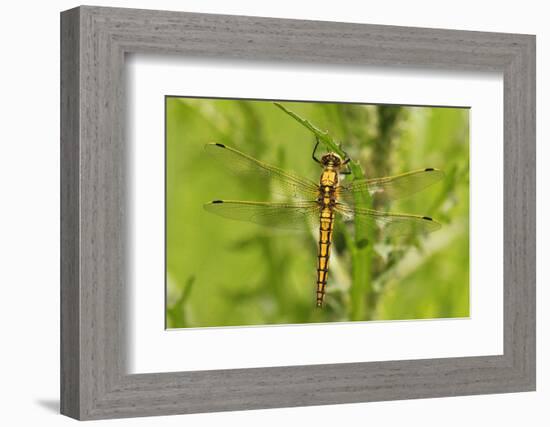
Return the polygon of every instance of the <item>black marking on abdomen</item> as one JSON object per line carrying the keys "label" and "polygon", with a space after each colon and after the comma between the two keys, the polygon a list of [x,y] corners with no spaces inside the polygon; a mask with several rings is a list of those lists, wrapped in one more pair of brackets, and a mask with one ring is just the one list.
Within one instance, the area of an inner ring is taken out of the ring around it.
{"label": "black marking on abdomen", "polygon": [[[325,290],[328,278],[329,263],[334,223],[334,208],[337,201],[338,170],[334,169],[333,165],[328,165],[331,167],[325,167],[320,179],[319,188],[320,221],[319,230],[318,259],[316,285],[316,303],[317,307],[322,307],[325,295]],[[330,175],[325,174],[330,171],[333,172],[334,179],[330,179]]]}
{"label": "black marking on abdomen", "polygon": [[331,205],[323,204],[320,214],[319,239],[318,250],[317,280],[316,281],[316,303],[317,307],[322,307],[325,295],[325,290],[328,278],[328,267],[330,256],[330,250],[332,242],[332,237],[334,221],[334,211]]}

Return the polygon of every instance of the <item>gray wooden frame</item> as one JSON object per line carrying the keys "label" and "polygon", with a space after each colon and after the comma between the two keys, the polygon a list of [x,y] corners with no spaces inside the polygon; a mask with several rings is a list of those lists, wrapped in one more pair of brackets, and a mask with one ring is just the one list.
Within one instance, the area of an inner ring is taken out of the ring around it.
{"label": "gray wooden frame", "polygon": [[[527,35],[477,32],[171,12],[91,7],[84,6],[61,13],[61,413],[79,419],[94,419],[329,404],[476,394],[535,390],[535,36]],[[488,70],[504,73],[504,355],[493,356],[205,371],[128,375],[125,370],[126,218],[125,96],[124,67],[125,53],[173,53],[189,57],[240,58],[326,64],[411,66],[453,70]]]}

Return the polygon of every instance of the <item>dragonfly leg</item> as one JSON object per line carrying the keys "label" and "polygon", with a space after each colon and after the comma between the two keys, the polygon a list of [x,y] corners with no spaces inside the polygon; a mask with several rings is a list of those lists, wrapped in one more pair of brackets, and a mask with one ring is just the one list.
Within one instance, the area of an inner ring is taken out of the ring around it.
{"label": "dragonfly leg", "polygon": [[351,171],[349,167],[349,163],[351,160],[351,159],[347,153],[343,150],[342,150],[345,156],[345,157],[342,163],[343,166],[346,166],[346,170],[340,172],[342,173],[340,174],[347,175],[351,174]]}
{"label": "dragonfly leg", "polygon": [[338,146],[342,152],[343,152],[345,157],[344,156],[343,163],[341,164],[345,165],[349,163],[351,159],[350,158],[346,151],[342,148],[342,143],[338,143]]}
{"label": "dragonfly leg", "polygon": [[342,150],[345,156],[345,157],[342,164],[345,165],[347,165],[351,160],[351,159],[348,154],[344,151]]}
{"label": "dragonfly leg", "polygon": [[321,164],[321,162],[315,155],[315,154],[320,142],[317,136],[316,137],[316,143],[314,149],[312,153],[312,159],[319,164]]}

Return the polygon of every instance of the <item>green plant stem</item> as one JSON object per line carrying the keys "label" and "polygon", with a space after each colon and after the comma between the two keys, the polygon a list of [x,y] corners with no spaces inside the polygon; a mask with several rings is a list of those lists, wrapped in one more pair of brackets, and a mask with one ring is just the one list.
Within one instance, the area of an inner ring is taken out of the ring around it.
{"label": "green plant stem", "polygon": [[[350,320],[366,320],[369,313],[367,313],[368,301],[372,288],[371,266],[372,262],[372,232],[365,223],[356,218],[354,223],[355,229],[355,234],[354,245],[349,248],[352,255],[352,280],[350,288],[350,297],[349,314]],[[342,158],[347,158],[347,155],[338,143],[337,144],[327,131],[322,131],[307,120],[278,103],[273,103],[279,108],[318,137],[328,150],[335,153]],[[365,178],[362,168],[358,162],[351,160],[348,164],[352,179],[355,180],[360,180]],[[367,191],[355,196],[355,202],[356,206],[366,207],[370,208],[372,205],[372,199]]]}

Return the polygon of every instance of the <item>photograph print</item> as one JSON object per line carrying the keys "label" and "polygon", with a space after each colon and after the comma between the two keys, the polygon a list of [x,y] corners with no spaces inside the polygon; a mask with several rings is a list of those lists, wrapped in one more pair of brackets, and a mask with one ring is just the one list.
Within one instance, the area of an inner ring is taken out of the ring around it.
{"label": "photograph print", "polygon": [[465,107],[444,107],[272,100],[224,99],[165,96],[165,188],[166,328],[187,328],[253,326],[284,324],[462,318],[470,316],[469,257],[469,109]]}

